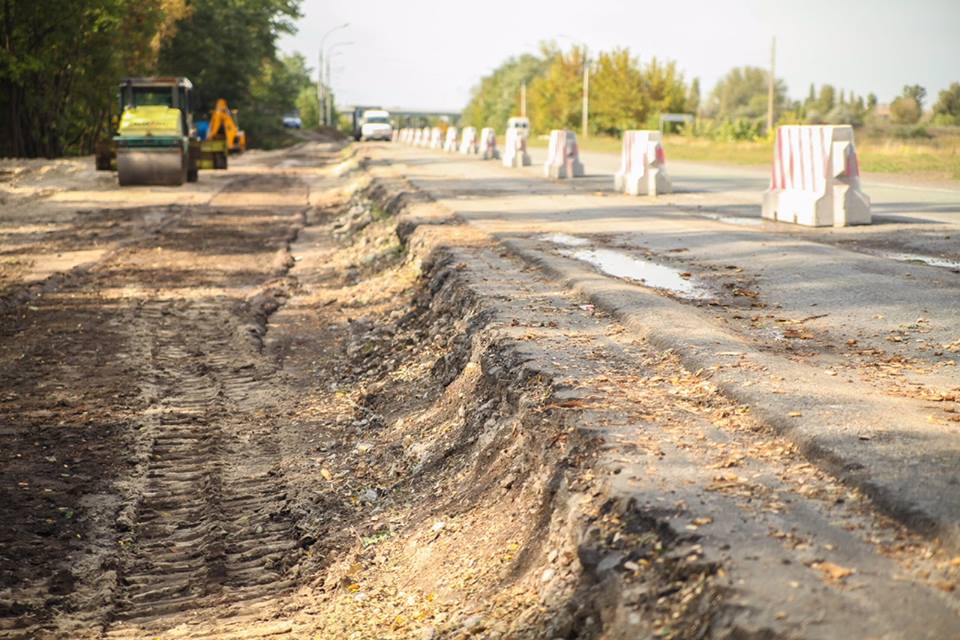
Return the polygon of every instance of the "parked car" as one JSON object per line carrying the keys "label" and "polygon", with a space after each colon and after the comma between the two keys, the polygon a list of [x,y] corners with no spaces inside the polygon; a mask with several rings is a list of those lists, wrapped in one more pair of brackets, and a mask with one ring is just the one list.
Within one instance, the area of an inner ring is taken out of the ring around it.
{"label": "parked car", "polygon": [[302,121],[299,115],[291,114],[283,117],[283,126],[286,128],[291,128],[300,129],[302,126]]}

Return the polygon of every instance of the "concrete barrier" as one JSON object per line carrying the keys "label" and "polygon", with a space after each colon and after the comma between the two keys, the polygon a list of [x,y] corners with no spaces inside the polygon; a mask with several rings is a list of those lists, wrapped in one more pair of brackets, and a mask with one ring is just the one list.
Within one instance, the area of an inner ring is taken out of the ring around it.
{"label": "concrete barrier", "polygon": [[848,125],[786,125],[777,128],[770,188],[763,195],[762,216],[767,219],[809,226],[844,226],[871,223],[870,198],[860,190],[858,161],[854,144],[853,128]]}
{"label": "concrete barrier", "polygon": [[478,150],[477,139],[477,131],[475,127],[465,127],[461,134],[461,140],[459,148],[459,153],[467,155],[472,154],[476,154]]}
{"label": "concrete barrier", "polygon": [[456,152],[458,144],[457,135],[458,131],[456,127],[451,126],[447,129],[443,146],[443,150],[447,152]]}
{"label": "concrete barrier", "polygon": [[391,141],[395,143],[399,141],[400,130],[398,129],[393,129],[391,135]]}
{"label": "concrete barrier", "polygon": [[579,151],[575,133],[568,130],[553,130],[550,135],[547,158],[544,167],[545,176],[558,179],[580,177],[584,176],[584,168],[579,158]]}
{"label": "concrete barrier", "polygon": [[527,137],[525,131],[515,128],[508,128],[506,131],[506,136],[502,160],[504,166],[509,167],[522,167],[531,165],[531,159],[527,149]]}
{"label": "concrete barrier", "polygon": [[441,149],[443,143],[442,132],[439,127],[433,127],[430,131],[429,148],[434,149]]}
{"label": "concrete barrier", "polygon": [[411,140],[411,128],[404,128],[401,130],[400,141],[405,144],[409,144]]}
{"label": "concrete barrier", "polygon": [[431,128],[427,127],[422,127],[421,132],[420,147],[429,147],[430,143],[431,135]]}
{"label": "concrete barrier", "polygon": [[654,195],[672,193],[672,184],[667,172],[661,132],[646,130],[628,130],[623,133],[621,160],[620,168],[614,177],[614,187],[616,191],[621,191],[631,195]]}
{"label": "concrete barrier", "polygon": [[500,159],[500,154],[496,144],[496,136],[493,128],[488,127],[481,129],[479,148],[479,152],[484,160],[495,159]]}

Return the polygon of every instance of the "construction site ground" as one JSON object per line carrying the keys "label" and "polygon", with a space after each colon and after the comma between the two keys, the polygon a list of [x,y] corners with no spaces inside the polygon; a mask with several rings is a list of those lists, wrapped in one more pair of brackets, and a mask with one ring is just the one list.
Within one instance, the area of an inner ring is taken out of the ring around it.
{"label": "construction site ground", "polygon": [[114,174],[94,172],[92,158],[0,162],[0,585],[0,639],[100,638],[537,639],[608,638],[960,638],[960,373],[960,229],[948,213],[898,218],[892,210],[873,227],[814,230],[758,221],[743,190],[684,191],[656,200],[615,195],[606,174],[562,182],[470,157],[385,144],[347,145],[312,140],[278,152],[251,152],[181,188],[117,187]]}

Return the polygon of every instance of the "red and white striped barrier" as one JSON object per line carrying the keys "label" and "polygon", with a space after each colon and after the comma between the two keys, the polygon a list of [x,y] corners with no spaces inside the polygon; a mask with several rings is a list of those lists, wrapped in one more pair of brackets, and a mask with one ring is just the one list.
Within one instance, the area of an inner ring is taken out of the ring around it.
{"label": "red and white striped barrier", "polygon": [[484,160],[495,159],[500,159],[500,154],[496,142],[496,137],[494,129],[489,127],[485,127],[481,131],[479,147],[479,152]]}
{"label": "red and white striped barrier", "polygon": [[477,131],[475,127],[465,127],[461,134],[461,140],[459,148],[459,152],[465,155],[476,154],[478,150],[477,139]]}
{"label": "red and white striped barrier", "polygon": [[544,165],[544,172],[546,177],[558,179],[580,177],[584,176],[584,168],[579,158],[579,150],[575,133],[568,130],[552,130],[550,136],[547,159]]}
{"label": "red and white striped barrier", "polygon": [[531,165],[531,159],[527,149],[527,137],[524,131],[514,127],[506,129],[506,138],[502,158],[502,162],[505,167],[522,167]]}
{"label": "red and white striped barrier", "polygon": [[860,190],[858,161],[854,144],[854,133],[851,125],[786,125],[777,128],[770,188],[763,196],[762,216],[767,219],[810,226],[844,226],[871,223],[870,198]]}
{"label": "red and white striped barrier", "polygon": [[405,144],[410,144],[412,131],[410,128],[404,128],[401,130],[400,141]]}
{"label": "red and white striped barrier", "polygon": [[395,143],[399,141],[400,130],[398,129],[393,129],[391,136],[391,140]]}
{"label": "red and white striped barrier", "polygon": [[421,142],[422,134],[422,129],[414,129],[413,134],[411,140],[411,144],[414,146],[420,146]]}
{"label": "red and white striped barrier", "polygon": [[458,131],[456,127],[451,126],[447,129],[443,146],[443,150],[447,152],[457,152],[457,135]]}
{"label": "red and white striped barrier", "polygon": [[661,132],[646,130],[627,130],[623,135],[620,170],[614,175],[614,187],[616,191],[621,191],[631,195],[655,195],[672,192],[672,185],[666,170],[666,164]]}
{"label": "red and white striped barrier", "polygon": [[431,135],[431,129],[428,127],[423,127],[421,130],[420,147],[429,147],[430,143]]}
{"label": "red and white striped barrier", "polygon": [[442,133],[441,129],[438,127],[434,127],[430,130],[429,147],[431,149],[441,149],[443,144]]}

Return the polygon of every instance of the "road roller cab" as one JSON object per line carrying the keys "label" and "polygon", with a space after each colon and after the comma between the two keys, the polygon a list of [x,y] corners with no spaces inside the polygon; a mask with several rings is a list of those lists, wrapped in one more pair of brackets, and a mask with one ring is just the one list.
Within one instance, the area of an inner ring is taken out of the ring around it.
{"label": "road roller cab", "polygon": [[195,136],[190,108],[192,85],[188,79],[180,77],[152,77],[148,78],[127,78],[121,84],[119,90],[121,118],[114,141],[116,146],[116,165],[120,185],[179,185],[197,180],[200,145]]}

